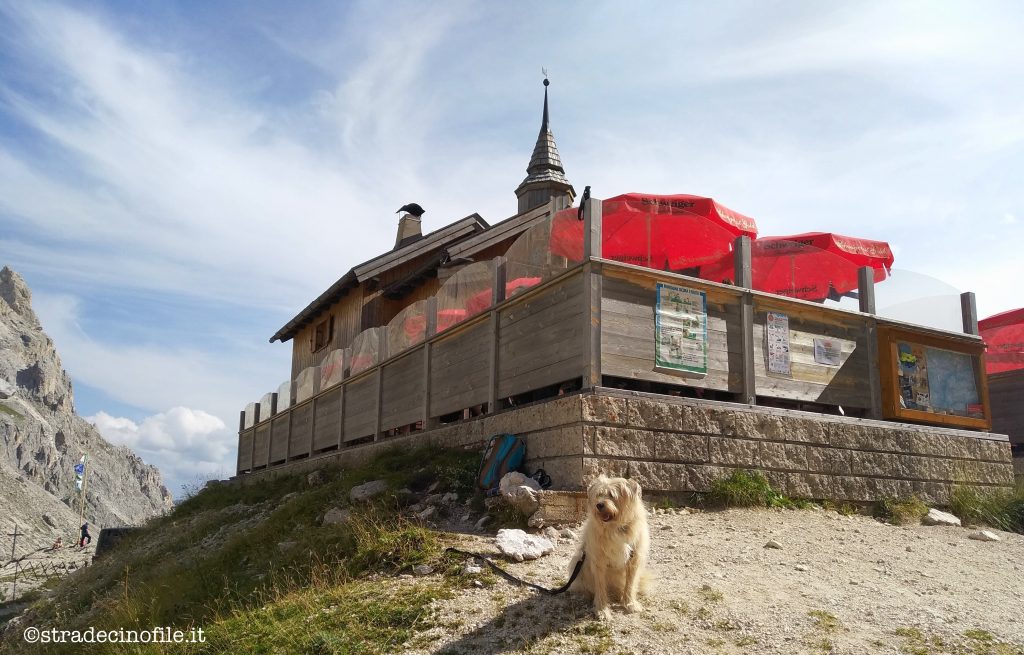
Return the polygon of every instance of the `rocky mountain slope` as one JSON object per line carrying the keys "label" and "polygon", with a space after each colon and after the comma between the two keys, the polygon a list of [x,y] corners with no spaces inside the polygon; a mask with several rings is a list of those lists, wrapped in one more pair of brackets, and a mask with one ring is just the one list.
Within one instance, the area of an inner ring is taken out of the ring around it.
{"label": "rocky mountain slope", "polygon": [[77,538],[80,495],[76,488],[73,468],[85,452],[90,458],[85,517],[94,528],[138,524],[171,508],[172,501],[157,469],[144,463],[131,449],[108,443],[89,423],[75,414],[71,380],[63,368],[53,342],[43,331],[31,304],[31,291],[21,277],[7,266],[0,270],[0,534],[12,533],[15,523],[26,536],[18,539],[18,554],[50,544],[59,533],[66,541]]}

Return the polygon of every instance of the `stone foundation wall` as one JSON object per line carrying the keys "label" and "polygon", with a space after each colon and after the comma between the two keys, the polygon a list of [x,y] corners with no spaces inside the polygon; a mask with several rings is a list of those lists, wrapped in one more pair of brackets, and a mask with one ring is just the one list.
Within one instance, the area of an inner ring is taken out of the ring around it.
{"label": "stone foundation wall", "polygon": [[913,494],[930,503],[945,504],[954,485],[1007,486],[1014,483],[1010,452],[1006,436],[714,402],[697,401],[604,391],[583,396],[583,467],[585,480],[601,472],[635,478],[648,491],[708,491],[712,481],[737,469],[760,469],[775,487],[793,497],[867,502],[886,496],[904,497]]}
{"label": "stone foundation wall", "polygon": [[389,448],[411,448],[425,443],[441,447],[479,447],[493,434],[514,433],[527,441],[527,470],[544,468],[553,480],[553,490],[579,490],[600,473],[636,478],[647,492],[707,492],[714,480],[738,469],[760,469],[776,488],[793,497],[868,502],[887,496],[903,497],[913,494],[930,503],[945,504],[954,485],[1010,486],[1015,478],[1006,436],[708,401],[676,398],[601,388],[427,431],[333,452],[278,468],[239,476],[235,480],[254,481],[269,475],[319,468],[328,462],[357,467]]}

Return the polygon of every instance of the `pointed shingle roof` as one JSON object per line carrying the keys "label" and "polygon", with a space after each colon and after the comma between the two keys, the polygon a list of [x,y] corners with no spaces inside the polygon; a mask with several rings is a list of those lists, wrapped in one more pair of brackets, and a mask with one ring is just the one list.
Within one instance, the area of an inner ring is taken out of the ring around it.
{"label": "pointed shingle roof", "polygon": [[[549,82],[546,78],[544,82],[545,90],[542,123],[534,149],[527,170],[528,175],[516,189],[516,195],[522,198],[527,192],[543,190],[549,192],[549,196],[568,192],[572,198],[575,194],[566,176],[550,126],[548,102],[548,89]],[[528,209],[521,206],[520,212]]]}

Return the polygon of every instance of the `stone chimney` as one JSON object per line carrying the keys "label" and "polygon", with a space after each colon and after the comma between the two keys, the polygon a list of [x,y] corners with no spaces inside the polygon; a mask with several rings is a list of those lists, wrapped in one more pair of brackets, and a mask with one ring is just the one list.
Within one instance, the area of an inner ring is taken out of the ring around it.
{"label": "stone chimney", "polygon": [[415,216],[407,212],[402,214],[399,220],[395,245],[394,250],[414,242],[422,239],[421,218]]}

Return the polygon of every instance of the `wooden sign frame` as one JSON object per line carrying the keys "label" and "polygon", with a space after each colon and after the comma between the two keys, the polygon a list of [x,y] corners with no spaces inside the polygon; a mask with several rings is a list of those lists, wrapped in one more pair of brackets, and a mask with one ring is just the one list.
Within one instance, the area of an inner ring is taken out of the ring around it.
{"label": "wooden sign frame", "polygon": [[[882,413],[884,418],[956,428],[968,428],[986,430],[991,430],[991,409],[988,393],[987,378],[985,374],[984,342],[969,342],[955,338],[917,332],[903,328],[878,325],[878,366],[882,396]],[[974,374],[984,418],[938,413],[901,407],[900,396],[897,346],[900,342],[946,350],[971,356],[973,360]]]}

